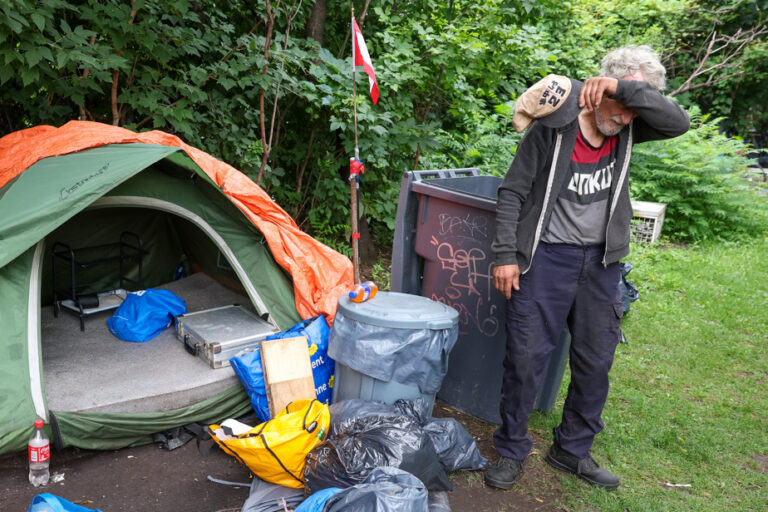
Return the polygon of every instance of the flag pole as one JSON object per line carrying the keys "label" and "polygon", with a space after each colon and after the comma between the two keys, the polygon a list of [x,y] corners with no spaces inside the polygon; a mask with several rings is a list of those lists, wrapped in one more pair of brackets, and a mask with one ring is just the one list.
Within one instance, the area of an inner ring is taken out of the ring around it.
{"label": "flag pole", "polygon": [[[353,258],[354,280],[356,284],[361,282],[359,267],[359,226],[358,197],[359,178],[357,173],[352,173],[350,168],[350,175],[349,179],[350,185],[352,246]],[[356,77],[355,54],[356,36],[353,25],[354,23],[354,8],[352,5],[350,27],[352,35],[352,67],[353,89],[354,134],[355,141],[354,152],[354,159],[359,162],[358,132],[357,121],[356,94]]]}

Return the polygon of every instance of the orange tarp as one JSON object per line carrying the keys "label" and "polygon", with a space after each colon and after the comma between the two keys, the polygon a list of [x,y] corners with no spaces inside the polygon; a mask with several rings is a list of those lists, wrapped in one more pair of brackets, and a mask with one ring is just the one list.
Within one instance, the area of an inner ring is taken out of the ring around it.
{"label": "orange tarp", "polygon": [[144,143],[182,148],[242,212],[248,217],[264,236],[276,261],[290,274],[293,280],[296,308],[301,317],[305,319],[322,313],[330,323],[334,317],[339,297],[353,286],[353,267],[349,259],[317,241],[299,229],[294,220],[257,185],[237,169],[184,142],[176,136],[159,131],[137,133],[123,128],[88,121],[72,121],[59,128],[41,125],[9,134],[0,139],[0,188],[19,175],[39,160],[47,157],[66,154],[104,145],[122,143]]}

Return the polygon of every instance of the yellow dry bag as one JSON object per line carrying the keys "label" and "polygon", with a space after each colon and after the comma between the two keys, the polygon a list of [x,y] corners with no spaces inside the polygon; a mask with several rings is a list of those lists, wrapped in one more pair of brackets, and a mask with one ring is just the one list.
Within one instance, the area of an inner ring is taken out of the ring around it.
{"label": "yellow dry bag", "polygon": [[328,431],[330,420],[329,406],[314,399],[301,399],[290,403],[272,419],[238,435],[222,432],[228,430],[214,424],[208,427],[211,437],[224,451],[237,459],[263,480],[276,484],[294,488],[304,488],[303,474],[306,456],[315,446],[323,441]]}

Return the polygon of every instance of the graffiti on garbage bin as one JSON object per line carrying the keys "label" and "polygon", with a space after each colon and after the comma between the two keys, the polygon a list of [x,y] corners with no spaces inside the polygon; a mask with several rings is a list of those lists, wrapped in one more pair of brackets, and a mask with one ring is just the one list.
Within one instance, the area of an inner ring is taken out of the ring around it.
{"label": "graffiti on garbage bin", "polygon": [[[459,314],[459,325],[475,325],[481,334],[492,338],[498,333],[499,327],[499,323],[496,317],[497,306],[483,301],[480,297],[474,302],[475,310],[471,311],[465,303],[452,301],[433,293],[430,298],[434,300],[455,308]],[[460,334],[466,334],[461,331]]]}
{"label": "graffiti on garbage bin", "polygon": [[468,234],[469,237],[476,238],[476,235],[480,235],[484,238],[487,238],[488,220],[485,216],[473,216],[469,214],[463,217],[443,213],[439,215],[440,230],[439,235],[454,234],[459,231]]}
{"label": "graffiti on garbage bin", "polygon": [[469,295],[482,295],[478,289],[478,284],[487,289],[492,281],[492,275],[478,272],[478,265],[486,261],[487,257],[484,251],[479,248],[472,248],[468,250],[460,249],[454,250],[453,246],[447,242],[439,243],[434,237],[432,243],[437,246],[437,258],[443,270],[451,271],[450,279],[451,287],[446,287],[446,294],[452,299],[457,299],[465,293]]}
{"label": "graffiti on garbage bin", "polygon": [[430,239],[430,244],[436,247],[436,256],[442,270],[450,272],[448,279],[449,285],[444,288],[443,294],[432,293],[432,299],[446,304],[458,310],[460,325],[476,325],[478,330],[484,335],[492,337],[498,332],[499,324],[497,317],[497,306],[491,302],[491,292],[493,279],[492,272],[492,265],[485,251],[481,248],[475,247],[468,249],[455,249],[451,243],[445,241],[441,242],[434,236]]}

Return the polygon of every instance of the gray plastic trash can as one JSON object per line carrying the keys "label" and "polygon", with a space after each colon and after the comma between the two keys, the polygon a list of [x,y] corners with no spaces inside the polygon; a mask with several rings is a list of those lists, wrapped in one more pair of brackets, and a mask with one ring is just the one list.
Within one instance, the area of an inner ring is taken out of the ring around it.
{"label": "gray plastic trash can", "polygon": [[381,401],[392,405],[397,399],[413,399],[421,397],[430,402],[429,415],[436,395],[448,368],[448,357],[457,340],[458,330],[458,311],[448,306],[421,296],[381,291],[374,298],[362,303],[353,303],[345,296],[341,296],[329,339],[329,356],[336,361],[333,401],[354,398]]}
{"label": "gray plastic trash can", "polygon": [[[391,290],[417,294],[449,305],[459,310],[459,336],[445,377],[437,397],[458,409],[489,422],[500,424],[499,407],[506,339],[505,330],[505,299],[493,286],[491,244],[495,235],[495,217],[497,190],[502,178],[491,176],[479,176],[477,168],[433,171],[412,171],[404,174],[398,206],[392,261]],[[565,329],[543,375],[534,407],[549,412],[553,409],[562,381],[571,337]]]}

